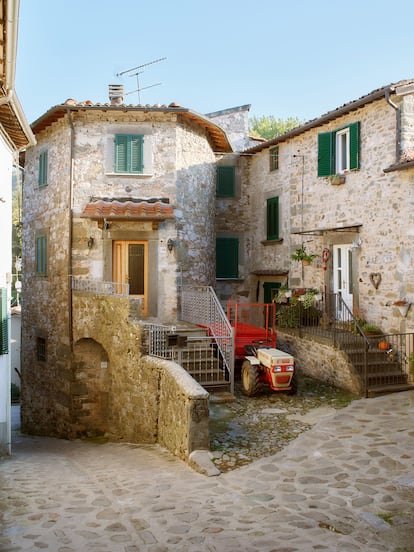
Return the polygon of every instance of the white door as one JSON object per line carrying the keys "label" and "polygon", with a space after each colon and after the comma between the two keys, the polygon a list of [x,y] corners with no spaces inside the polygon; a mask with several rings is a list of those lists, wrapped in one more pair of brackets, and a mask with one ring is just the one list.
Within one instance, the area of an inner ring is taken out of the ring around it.
{"label": "white door", "polygon": [[352,253],[351,244],[344,245],[333,245],[333,264],[334,292],[341,296],[343,300],[352,313],[353,311],[353,293],[352,270]]}

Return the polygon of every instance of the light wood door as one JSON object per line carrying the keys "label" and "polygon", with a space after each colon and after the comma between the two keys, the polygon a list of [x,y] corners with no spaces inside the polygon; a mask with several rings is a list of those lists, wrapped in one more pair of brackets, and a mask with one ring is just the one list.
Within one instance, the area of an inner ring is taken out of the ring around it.
{"label": "light wood door", "polygon": [[143,316],[147,316],[148,310],[148,241],[135,241],[117,240],[113,242],[113,281],[122,284],[129,283],[129,295],[142,299],[142,312]]}

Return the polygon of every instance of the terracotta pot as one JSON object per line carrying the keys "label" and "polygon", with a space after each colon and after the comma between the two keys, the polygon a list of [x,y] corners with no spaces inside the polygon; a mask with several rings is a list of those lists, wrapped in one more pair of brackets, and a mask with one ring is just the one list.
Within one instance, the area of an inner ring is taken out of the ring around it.
{"label": "terracotta pot", "polygon": [[386,351],[390,349],[391,348],[389,342],[383,340],[378,343],[378,348],[383,351]]}

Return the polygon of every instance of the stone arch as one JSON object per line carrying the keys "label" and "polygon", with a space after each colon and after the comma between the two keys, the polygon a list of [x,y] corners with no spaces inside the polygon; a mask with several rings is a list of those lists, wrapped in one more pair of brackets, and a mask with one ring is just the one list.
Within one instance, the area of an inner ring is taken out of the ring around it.
{"label": "stone arch", "polygon": [[71,394],[73,430],[75,436],[103,436],[109,429],[111,380],[110,365],[106,350],[96,340],[89,338],[82,338],[75,343],[73,354],[73,376],[71,388]]}

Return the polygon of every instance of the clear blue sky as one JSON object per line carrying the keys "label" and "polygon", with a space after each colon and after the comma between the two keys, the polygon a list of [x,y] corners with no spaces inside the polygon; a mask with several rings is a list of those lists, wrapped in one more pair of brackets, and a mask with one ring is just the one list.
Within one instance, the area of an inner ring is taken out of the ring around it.
{"label": "clear blue sky", "polygon": [[[127,93],[137,88],[136,77],[117,77],[116,73],[165,57],[165,61],[146,66],[140,76],[140,87],[163,84],[141,91],[141,103],[148,104],[177,102],[200,113],[205,113],[251,103],[251,116],[271,115],[284,118],[291,116],[309,120],[384,85],[414,76],[414,0],[362,0],[263,0],[259,2],[234,0],[119,0],[20,0],[19,40],[16,73],[16,90],[28,120],[32,122],[53,106],[71,98],[96,102],[108,102],[108,84],[123,83]],[[139,103],[136,92],[125,97],[128,103]]]}

